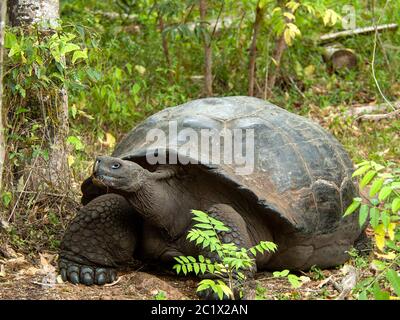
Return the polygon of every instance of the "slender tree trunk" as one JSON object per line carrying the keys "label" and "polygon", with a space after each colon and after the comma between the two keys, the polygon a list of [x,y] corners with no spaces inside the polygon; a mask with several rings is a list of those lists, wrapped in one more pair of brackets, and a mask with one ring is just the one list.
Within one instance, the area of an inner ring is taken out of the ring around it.
{"label": "slender tree trunk", "polygon": [[[66,88],[62,87],[57,94],[51,93],[43,92],[43,96],[36,97],[42,109],[43,119],[36,119],[43,123],[45,141],[42,148],[47,149],[49,154],[48,161],[41,159],[31,159],[31,165],[25,164],[24,172],[24,181],[30,180],[29,186],[36,189],[46,181],[48,187],[64,190],[68,189],[70,178],[69,169],[67,163],[68,150],[66,144],[69,129],[68,116],[68,97]],[[41,31],[48,33],[57,25],[59,17],[59,4],[58,0],[9,0],[9,20],[12,26],[28,27],[35,23],[39,23],[39,35]],[[37,106],[37,102],[33,102],[27,101],[27,105]]]}
{"label": "slender tree trunk", "polygon": [[4,36],[5,32],[6,18],[7,0],[1,0],[0,5],[0,192],[2,189],[3,185],[2,183],[4,162],[5,158],[5,140],[4,136],[3,117],[3,109],[2,105],[3,97],[3,58]]}
{"label": "slender tree trunk", "polygon": [[279,36],[275,43],[274,54],[273,52],[272,59],[270,59],[274,62],[271,64],[272,68],[271,69],[266,86],[267,97],[271,97],[273,86],[274,88],[277,76],[278,72],[279,73],[282,56],[287,46],[284,37],[283,33],[281,36]]}
{"label": "slender tree trunk", "polygon": [[166,63],[168,69],[168,73],[170,81],[172,82],[173,78],[173,76],[171,68],[171,61],[170,57],[168,40],[164,32],[165,28],[164,22],[163,18],[162,13],[158,12],[158,24],[161,36],[162,44],[163,51]]}
{"label": "slender tree trunk", "polygon": [[[206,32],[204,32],[204,38],[203,36],[204,46],[204,52],[205,56],[204,65],[204,94],[207,96],[213,96],[212,87],[212,80],[213,82],[212,73],[212,58],[211,37],[206,37]],[[201,21],[202,28],[207,29],[206,17],[207,9],[207,0],[199,0],[200,17]]]}
{"label": "slender tree trunk", "polygon": [[248,72],[249,74],[248,79],[249,83],[248,90],[248,95],[250,96],[254,96],[255,74],[256,65],[257,47],[257,39],[261,26],[263,18],[264,13],[264,9],[259,7],[259,1],[257,4],[255,21],[253,27],[253,33],[252,40],[249,52],[249,63]]}
{"label": "slender tree trunk", "polygon": [[[273,68],[269,69],[268,81],[265,83],[265,87],[264,91],[267,95],[267,97],[271,97],[272,93],[272,90],[275,85],[276,79],[278,74],[280,70],[281,60],[284,52],[287,47],[283,34],[276,38],[274,50],[271,61],[273,62],[269,65]],[[284,12],[286,9],[284,0],[278,0],[278,5]],[[285,22],[289,22],[289,21],[285,16]]]}

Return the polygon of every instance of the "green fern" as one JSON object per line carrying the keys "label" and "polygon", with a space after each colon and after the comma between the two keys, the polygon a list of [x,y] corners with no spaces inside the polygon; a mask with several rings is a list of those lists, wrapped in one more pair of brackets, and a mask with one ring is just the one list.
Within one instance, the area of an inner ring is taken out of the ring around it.
{"label": "green fern", "polygon": [[234,291],[237,290],[241,293],[241,286],[246,279],[245,271],[251,269],[255,263],[255,256],[267,252],[276,252],[277,246],[272,242],[266,241],[262,241],[255,246],[248,249],[238,247],[233,243],[223,243],[219,237],[217,232],[230,231],[221,221],[211,217],[205,212],[197,210],[191,210],[194,216],[193,220],[197,222],[192,229],[188,232],[187,239],[203,249],[209,250],[211,252],[216,252],[219,258],[218,261],[212,261],[200,254],[197,258],[190,256],[179,256],[174,258],[178,263],[172,267],[178,274],[182,273],[186,275],[189,273],[195,273],[196,275],[208,273],[217,278],[217,280],[205,279],[198,283],[197,292],[208,289],[212,289],[218,295],[219,299],[223,299],[224,294],[231,299],[234,299]]}

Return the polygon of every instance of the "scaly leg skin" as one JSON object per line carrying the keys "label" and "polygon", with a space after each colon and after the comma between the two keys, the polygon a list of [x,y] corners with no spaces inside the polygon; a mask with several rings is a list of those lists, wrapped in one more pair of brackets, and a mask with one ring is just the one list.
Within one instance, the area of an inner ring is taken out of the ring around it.
{"label": "scaly leg skin", "polygon": [[132,261],[137,242],[137,225],[135,215],[131,206],[125,198],[116,194],[105,194],[94,199],[81,209],[68,227],[61,244],[61,249],[59,263],[59,268],[63,281],[69,281],[75,284],[80,283],[87,285],[97,284],[101,285],[115,281],[116,277],[116,268],[120,266],[125,265]]}
{"label": "scaly leg skin", "polygon": [[[218,235],[222,243],[234,243],[239,248],[251,248],[251,241],[247,229],[246,224],[241,215],[228,205],[224,204],[217,204],[206,210],[210,216],[224,223],[224,225],[230,229],[229,231],[218,232]],[[211,289],[209,290],[202,290],[197,293],[199,298],[209,300],[219,300],[218,295]],[[253,279],[257,269],[255,265],[252,269],[244,271],[246,278],[250,281]],[[213,261],[219,259],[217,253],[208,251],[201,252],[203,255]],[[234,290],[235,299],[239,298],[239,290]],[[229,299],[225,294],[223,300]],[[212,278],[212,275],[207,275],[206,277]]]}

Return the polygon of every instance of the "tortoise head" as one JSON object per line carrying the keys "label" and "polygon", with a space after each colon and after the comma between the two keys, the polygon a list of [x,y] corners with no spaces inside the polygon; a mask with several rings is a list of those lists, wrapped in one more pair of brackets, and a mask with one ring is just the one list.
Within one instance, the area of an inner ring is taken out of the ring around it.
{"label": "tortoise head", "polygon": [[128,192],[137,192],[146,180],[148,171],[134,162],[113,157],[107,156],[98,156],[95,161],[93,168],[93,183],[101,187],[107,187]]}

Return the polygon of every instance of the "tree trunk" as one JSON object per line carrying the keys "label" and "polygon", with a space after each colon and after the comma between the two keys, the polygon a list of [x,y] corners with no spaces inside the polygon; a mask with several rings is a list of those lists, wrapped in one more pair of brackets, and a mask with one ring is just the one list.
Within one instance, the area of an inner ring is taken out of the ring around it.
{"label": "tree trunk", "polygon": [[9,0],[9,21],[12,26],[28,26],[38,22],[46,22],[50,23],[50,26],[55,24],[59,16],[59,0]]}
{"label": "tree trunk", "polygon": [[[284,52],[287,47],[284,37],[284,32],[275,40],[275,46],[274,51],[272,57],[273,67],[270,71],[268,76],[268,80],[265,84],[265,88],[264,92],[265,92],[267,97],[271,97],[273,87],[275,86],[276,79],[280,69],[281,60]],[[284,12],[285,8],[285,1],[281,0],[278,0],[278,5]],[[288,22],[288,20],[285,16],[285,21]]]}
{"label": "tree trunk", "polygon": [[5,141],[4,137],[3,116],[3,109],[2,105],[3,97],[3,55],[4,39],[6,19],[7,0],[1,0],[0,7],[0,192],[3,186],[2,182],[4,161],[5,159]]}
{"label": "tree trunk", "polygon": [[249,52],[249,73],[248,80],[249,78],[248,95],[250,96],[254,96],[255,73],[256,62],[257,50],[257,39],[259,31],[260,30],[264,12],[264,9],[259,7],[259,1],[257,4],[255,21],[253,27],[253,33],[252,40]]}
{"label": "tree trunk", "polygon": [[158,12],[158,24],[161,36],[163,52],[168,70],[169,79],[172,83],[173,79],[173,76],[171,68],[171,62],[169,50],[168,40],[164,32],[165,28],[164,22],[163,18],[162,13]]}
{"label": "tree trunk", "polygon": [[[43,125],[44,131],[44,140],[42,149],[47,149],[49,154],[47,162],[43,157],[32,159],[30,164],[25,163],[23,176],[26,185],[30,186],[34,190],[38,190],[39,186],[43,188],[43,181],[48,185],[45,188],[68,190],[70,177],[67,161],[68,152],[66,144],[69,129],[68,118],[68,97],[66,88],[62,87],[57,94],[44,92],[37,99],[42,109],[43,119],[36,119]],[[35,23],[39,23],[39,30],[48,33],[57,25],[59,17],[59,4],[58,0],[9,0],[9,20],[12,26],[28,27]],[[38,103],[27,101],[27,105],[33,108],[37,106]],[[27,93],[27,100],[29,96]]]}
{"label": "tree trunk", "polygon": [[345,68],[351,69],[357,67],[357,57],[353,50],[346,48],[341,44],[337,43],[334,43],[329,45],[324,46],[323,51],[323,57],[325,61],[332,70],[337,70]]}
{"label": "tree trunk", "polygon": [[[206,36],[206,32],[204,32],[204,38],[203,36],[204,46],[204,52],[205,56],[204,65],[204,94],[207,96],[213,96],[212,89],[212,57],[211,38]],[[202,28],[207,29],[206,17],[207,9],[207,0],[200,0],[199,3],[200,12],[200,16]]]}
{"label": "tree trunk", "polygon": [[266,84],[266,88],[267,96],[270,97],[272,93],[272,90],[275,85],[277,74],[279,73],[281,60],[283,53],[286,48],[286,44],[283,33],[276,41],[275,43],[275,47],[274,52],[272,57],[272,61],[274,61],[274,66],[268,78],[268,82]]}

